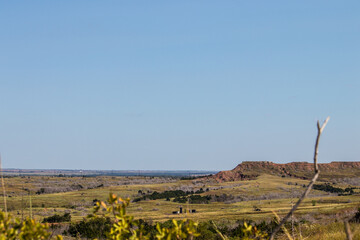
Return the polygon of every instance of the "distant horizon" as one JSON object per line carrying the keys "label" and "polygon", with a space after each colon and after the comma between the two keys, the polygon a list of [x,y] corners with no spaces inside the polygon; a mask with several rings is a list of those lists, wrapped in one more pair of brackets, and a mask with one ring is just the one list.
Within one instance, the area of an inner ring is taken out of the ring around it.
{"label": "distant horizon", "polygon": [[35,170],[44,171],[58,171],[56,170],[63,171],[110,171],[116,171],[120,172],[124,171],[129,172],[159,172],[157,171],[163,172],[161,171],[168,172],[184,172],[189,171],[194,172],[198,171],[199,172],[207,172],[222,171],[220,170],[205,170],[189,169],[171,170],[163,169],[165,170],[157,169],[65,169],[67,168],[61,169],[49,169],[33,168],[35,169],[29,168],[1,168],[4,170],[24,170],[37,171]]}
{"label": "distant horizon", "polygon": [[[30,170],[34,171],[36,170],[43,171],[41,170],[48,171],[54,170],[71,171],[116,171],[123,172],[121,171],[132,172],[142,172],[140,171],[147,172],[184,172],[189,171],[194,172],[198,171],[199,172],[213,172],[230,170],[234,168],[238,165],[245,162],[269,162],[277,164],[301,163],[314,163],[311,161],[291,161],[287,162],[265,161],[258,161],[254,160],[252,161],[248,161],[244,160],[246,161],[242,161],[234,166],[233,168],[229,169],[175,169],[93,169],[73,168],[75,169],[67,168],[19,168],[13,167],[1,168],[4,170]],[[360,162],[360,160],[332,160],[334,161],[326,162],[318,162],[318,164],[326,164],[338,162]]]}

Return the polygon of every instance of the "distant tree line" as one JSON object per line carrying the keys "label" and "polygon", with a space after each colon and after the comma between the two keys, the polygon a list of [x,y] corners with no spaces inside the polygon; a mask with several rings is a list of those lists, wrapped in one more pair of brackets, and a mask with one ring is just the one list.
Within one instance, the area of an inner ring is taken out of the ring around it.
{"label": "distant tree line", "polygon": [[186,196],[174,198],[173,202],[185,203],[188,202],[191,204],[208,204],[211,199],[211,196],[209,195],[203,196],[195,194],[195,195]]}
{"label": "distant tree line", "polygon": [[166,199],[167,201],[171,201],[180,203],[185,203],[189,202],[191,204],[207,204],[211,202],[221,202],[232,201],[236,198],[231,194],[211,195],[198,195],[209,191],[208,187],[204,192],[203,188],[198,189],[200,190],[194,191],[173,190],[161,192],[154,191],[154,192],[150,194],[146,194],[139,190],[138,193],[144,195],[134,199],[133,202],[138,202],[144,200],[149,200]]}
{"label": "distant tree line", "polygon": [[143,196],[139,197],[134,199],[133,202],[139,202],[139,201],[148,199],[150,200],[165,199],[170,200],[170,198],[177,198],[194,194],[200,194],[205,192],[201,187],[199,190],[195,191],[189,191],[177,190],[173,190],[161,192],[154,191],[153,193],[149,194],[144,194],[140,189],[138,192],[139,194],[143,194]]}
{"label": "distant tree line", "polygon": [[336,187],[333,186],[328,183],[324,183],[326,184],[315,184],[313,185],[313,189],[327,192],[339,194],[337,195],[352,195],[354,192],[355,187],[349,187],[344,189]]}

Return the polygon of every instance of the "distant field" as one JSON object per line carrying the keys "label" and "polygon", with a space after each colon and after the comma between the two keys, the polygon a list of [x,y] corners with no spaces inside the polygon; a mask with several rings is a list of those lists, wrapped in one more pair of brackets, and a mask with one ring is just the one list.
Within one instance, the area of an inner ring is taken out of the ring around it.
{"label": "distant field", "polygon": [[[298,197],[304,190],[304,185],[309,184],[307,180],[263,174],[254,180],[226,182],[221,183],[211,180],[198,179],[188,180],[180,180],[180,178],[166,177],[140,177],[136,176],[130,177],[107,176],[89,177],[17,176],[5,178],[7,196],[8,210],[14,215],[20,217],[28,216],[30,212],[30,200],[31,202],[33,216],[39,220],[52,215],[70,212],[72,216],[72,221],[79,221],[88,214],[92,212],[94,201],[99,200],[105,201],[110,193],[114,193],[124,198],[135,199],[154,192],[160,192],[176,190],[193,191],[204,190],[199,196],[225,196],[221,202],[210,201],[206,204],[194,204],[173,202],[174,199],[143,200],[131,203],[128,212],[136,218],[140,218],[150,221],[165,221],[173,218],[178,219],[189,218],[199,221],[215,220],[220,221],[251,220],[258,221],[274,219],[273,211],[280,215],[287,213]],[[348,184],[340,183],[331,185],[340,188],[353,187],[353,195],[340,196],[336,194],[318,190],[314,190],[297,211],[294,217],[296,221],[305,220],[315,223],[330,224],[336,219],[341,219],[351,216],[360,205],[360,190],[358,186],[352,186]],[[172,214],[173,211],[178,211],[180,207],[184,209],[195,209],[195,213]],[[2,197],[0,207],[4,207]]]}
{"label": "distant field", "polygon": [[184,177],[201,176],[213,174],[217,173],[217,171],[190,170],[143,170],[76,170],[56,169],[50,170],[52,169],[2,169],[3,175],[6,176],[56,176],[60,177],[64,176],[68,177],[81,176],[91,177],[98,176],[135,176],[162,177],[166,176],[171,177]]}

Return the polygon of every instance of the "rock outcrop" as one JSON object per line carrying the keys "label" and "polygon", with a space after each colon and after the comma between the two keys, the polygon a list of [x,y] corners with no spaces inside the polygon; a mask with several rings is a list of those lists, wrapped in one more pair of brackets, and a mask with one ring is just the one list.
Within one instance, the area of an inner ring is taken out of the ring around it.
{"label": "rock outcrop", "polygon": [[[230,181],[244,180],[248,180],[253,179],[262,174],[268,174],[280,176],[285,177],[295,177],[304,179],[308,179],[312,177],[314,167],[313,163],[303,162],[294,162],[283,164],[279,164],[267,161],[245,161],[237,166],[232,170],[226,171],[222,171],[212,176],[213,178],[219,182]],[[347,177],[360,177],[360,162],[332,162],[330,163],[323,163],[319,164],[320,174],[320,179],[324,179]]]}

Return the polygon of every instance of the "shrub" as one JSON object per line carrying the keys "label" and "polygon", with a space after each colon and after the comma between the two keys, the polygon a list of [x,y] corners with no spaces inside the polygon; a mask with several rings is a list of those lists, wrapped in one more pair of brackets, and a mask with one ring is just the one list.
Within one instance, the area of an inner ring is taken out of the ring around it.
{"label": "shrub", "polygon": [[70,213],[65,213],[63,216],[56,214],[52,216],[44,218],[42,222],[45,223],[54,223],[65,222],[69,222],[71,221],[71,217]]}
{"label": "shrub", "polygon": [[107,237],[107,235],[110,231],[112,224],[110,218],[98,217],[97,218],[85,219],[77,223],[70,224],[69,229],[65,233],[73,237],[89,238],[91,239],[98,238],[103,239]]}
{"label": "shrub", "polygon": [[[23,221],[16,219],[12,218],[11,215],[0,211],[0,239],[15,240],[40,239],[49,239],[50,234],[47,230],[49,225],[45,224],[38,223],[33,219],[29,218]],[[55,237],[59,240],[63,238],[60,236]]]}
{"label": "shrub", "polygon": [[358,210],[353,218],[350,220],[351,222],[360,223],[360,208],[359,206]]}

